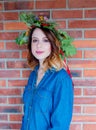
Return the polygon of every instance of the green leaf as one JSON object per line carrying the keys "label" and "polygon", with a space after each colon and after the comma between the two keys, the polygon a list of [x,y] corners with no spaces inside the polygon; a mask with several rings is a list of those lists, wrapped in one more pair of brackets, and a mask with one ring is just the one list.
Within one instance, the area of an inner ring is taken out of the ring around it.
{"label": "green leaf", "polygon": [[28,36],[26,36],[26,32],[23,32],[15,39],[17,44],[22,45],[28,42]]}

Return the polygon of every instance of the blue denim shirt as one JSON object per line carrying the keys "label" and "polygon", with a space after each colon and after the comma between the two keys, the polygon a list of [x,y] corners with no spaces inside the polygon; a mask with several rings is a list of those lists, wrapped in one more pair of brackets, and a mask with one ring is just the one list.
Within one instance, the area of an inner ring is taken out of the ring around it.
{"label": "blue denim shirt", "polygon": [[25,88],[23,96],[24,106],[24,115],[22,119],[22,125],[21,130],[69,130],[71,120],[72,116],[73,102],[73,91],[72,80],[64,69],[57,71],[55,69],[47,70],[44,76],[38,85],[39,86],[36,86],[37,72],[38,67],[36,67],[31,73],[29,77],[28,83]]}

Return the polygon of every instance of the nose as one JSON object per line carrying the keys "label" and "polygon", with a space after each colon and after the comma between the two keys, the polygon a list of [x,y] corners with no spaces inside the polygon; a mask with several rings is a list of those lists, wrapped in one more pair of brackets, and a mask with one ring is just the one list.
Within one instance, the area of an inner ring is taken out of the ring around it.
{"label": "nose", "polygon": [[41,41],[38,41],[37,46],[38,48],[41,47],[42,44]]}

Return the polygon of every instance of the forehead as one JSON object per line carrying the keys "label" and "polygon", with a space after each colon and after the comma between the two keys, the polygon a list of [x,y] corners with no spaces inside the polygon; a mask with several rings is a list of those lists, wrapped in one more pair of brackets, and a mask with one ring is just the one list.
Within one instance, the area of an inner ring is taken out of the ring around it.
{"label": "forehead", "polygon": [[46,36],[43,31],[39,28],[36,28],[33,32],[32,37],[46,37]]}

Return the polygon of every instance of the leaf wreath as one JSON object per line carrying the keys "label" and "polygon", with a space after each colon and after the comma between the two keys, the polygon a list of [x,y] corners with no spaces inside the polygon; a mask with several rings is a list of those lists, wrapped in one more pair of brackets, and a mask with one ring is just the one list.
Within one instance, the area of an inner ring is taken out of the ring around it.
{"label": "leaf wreath", "polygon": [[20,45],[27,44],[28,42],[29,35],[28,34],[30,33],[28,33],[31,28],[35,26],[38,27],[44,26],[42,27],[45,28],[46,28],[52,31],[55,35],[58,40],[58,42],[59,40],[61,44],[60,49],[60,57],[63,59],[67,57],[72,56],[75,54],[76,54],[76,49],[74,45],[72,43],[74,39],[67,34],[67,32],[60,30],[55,29],[55,28],[57,25],[57,23],[55,22],[50,21],[45,17],[41,15],[42,16],[37,16],[32,13],[26,14],[28,13],[21,13],[20,16],[20,20],[25,23],[28,27],[29,29],[25,31],[22,32],[16,39],[16,43]]}

